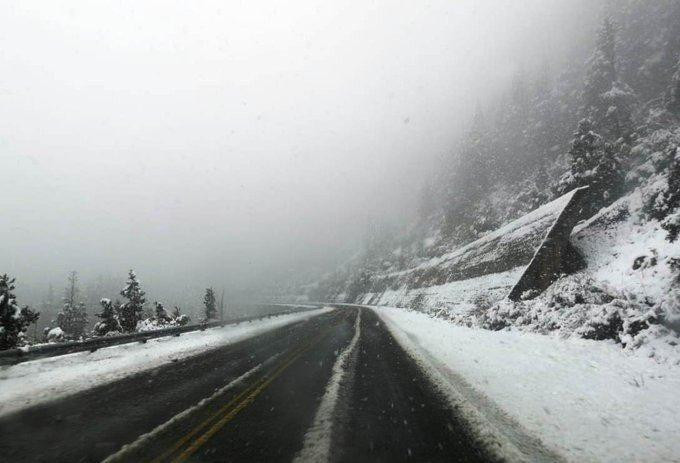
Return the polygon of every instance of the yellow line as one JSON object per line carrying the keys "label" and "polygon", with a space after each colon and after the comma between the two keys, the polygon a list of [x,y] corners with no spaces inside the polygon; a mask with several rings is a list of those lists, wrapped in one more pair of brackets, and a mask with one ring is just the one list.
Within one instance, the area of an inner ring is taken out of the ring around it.
{"label": "yellow line", "polygon": [[230,421],[243,409],[252,403],[259,394],[272,382],[279,376],[293,363],[315,344],[311,344],[297,355],[284,364],[263,383],[242,400],[239,404],[217,422],[207,431],[197,439],[172,462],[175,463],[181,463],[185,461],[201,447],[215,434],[225,426]]}
{"label": "yellow line", "polygon": [[[242,397],[246,395],[256,388],[260,384],[265,381],[267,376],[265,375],[246,388],[246,389],[238,394],[214,413],[202,422],[191,431],[176,442],[174,445],[152,461],[152,463],[159,463],[163,461],[176,451],[189,440],[223,413],[239,401]],[[297,348],[284,358],[288,358],[296,353],[300,348]]]}
{"label": "yellow line", "polygon": [[309,342],[293,350],[275,370],[271,375],[265,375],[236,396],[205,420],[180,439],[162,454],[154,459],[151,463],[159,463],[165,460],[185,444],[193,437],[222,414],[228,412],[224,416],[177,457],[173,462],[179,462],[184,461],[203,445],[213,435],[249,404],[277,377],[296,360],[321,340],[334,327],[339,323],[333,323],[330,327],[318,334]]}

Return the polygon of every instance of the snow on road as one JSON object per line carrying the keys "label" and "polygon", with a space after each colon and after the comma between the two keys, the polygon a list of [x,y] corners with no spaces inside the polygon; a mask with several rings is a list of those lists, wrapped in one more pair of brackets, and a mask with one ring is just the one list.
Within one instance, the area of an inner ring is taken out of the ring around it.
{"label": "snow on road", "polygon": [[677,394],[680,389],[680,367],[661,363],[635,352],[627,352],[612,343],[575,339],[561,339],[537,334],[511,331],[488,331],[460,326],[416,312],[393,308],[375,308],[399,341],[427,369],[447,379],[447,387],[458,397],[462,396],[471,401],[490,426],[503,433],[503,416],[510,417],[509,421],[539,438],[546,447],[571,461],[599,461],[622,462],[653,461],[680,462],[680,401]]}
{"label": "snow on road", "polygon": [[338,399],[341,383],[347,369],[349,359],[357,344],[361,333],[360,325],[361,321],[361,310],[358,310],[355,322],[355,334],[347,346],[338,356],[332,370],[332,375],[326,388],[313,422],[309,429],[306,433],[302,450],[295,458],[294,462],[325,462],[331,460],[330,448],[332,433],[332,424]]}
{"label": "snow on road", "polygon": [[167,337],[150,340],[145,343],[131,343],[99,349],[93,353],[82,352],[37,360],[0,368],[0,415],[4,415],[22,408],[69,395],[96,386],[126,377],[138,372],[191,356],[210,349],[240,341],[273,329],[304,320],[334,310],[328,307],[305,312],[288,314],[217,328],[186,333],[178,337]]}

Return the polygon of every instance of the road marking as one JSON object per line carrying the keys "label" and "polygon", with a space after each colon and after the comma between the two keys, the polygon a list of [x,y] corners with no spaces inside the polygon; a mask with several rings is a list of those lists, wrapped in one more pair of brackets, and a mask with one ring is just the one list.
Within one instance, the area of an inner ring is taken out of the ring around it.
{"label": "road marking", "polygon": [[147,433],[140,436],[134,441],[125,445],[119,450],[105,459],[102,463],[113,463],[124,460],[132,456],[130,454],[144,447],[147,443],[161,434],[173,425],[184,419],[193,413],[205,407],[229,390],[242,383],[261,370],[264,364],[274,361],[281,354],[275,354],[263,363],[258,365],[219,389],[210,396],[203,399],[196,404],[180,412],[170,419]]}
{"label": "road marking", "polygon": [[325,462],[330,460],[330,448],[333,419],[338,401],[338,395],[341,383],[348,367],[348,361],[358,342],[360,335],[361,309],[358,309],[355,325],[355,333],[349,344],[339,355],[333,367],[331,376],[312,424],[305,435],[302,449],[294,459],[293,462]]}
{"label": "road marking", "polygon": [[[291,351],[271,374],[262,377],[236,396],[205,420],[176,442],[161,455],[154,459],[152,463],[159,463],[166,460],[180,449],[205,428],[211,426],[208,430],[200,436],[174,459],[173,463],[184,462],[230,421],[242,410],[253,402],[259,394],[301,356],[317,344],[333,329],[339,324],[341,320],[333,320],[332,324],[327,328],[319,333],[310,340]],[[344,319],[342,314],[335,319]]]}

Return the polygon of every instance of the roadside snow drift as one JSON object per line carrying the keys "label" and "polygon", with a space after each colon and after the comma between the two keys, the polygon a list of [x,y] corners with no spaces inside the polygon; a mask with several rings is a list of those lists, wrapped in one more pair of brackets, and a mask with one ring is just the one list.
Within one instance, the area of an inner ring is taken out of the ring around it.
{"label": "roadside snow drift", "polygon": [[571,338],[566,340],[531,333],[511,331],[490,331],[459,326],[421,313],[394,308],[374,308],[397,338],[431,375],[447,379],[447,388],[456,398],[462,396],[472,404],[490,426],[516,444],[516,426],[539,438],[548,449],[574,462],[591,461],[626,462],[653,461],[680,462],[680,399],[680,368],[648,358],[639,352],[626,352],[613,343]]}
{"label": "roadside snow drift", "polygon": [[126,377],[138,372],[156,367],[178,359],[182,359],[217,347],[237,342],[273,329],[304,320],[334,310],[328,307],[299,313],[288,314],[202,331],[189,332],[178,337],[159,338],[142,343],[132,343],[103,348],[92,353],[82,352],[32,361],[0,368],[0,415],[4,415],[32,405],[66,396],[86,389]]}

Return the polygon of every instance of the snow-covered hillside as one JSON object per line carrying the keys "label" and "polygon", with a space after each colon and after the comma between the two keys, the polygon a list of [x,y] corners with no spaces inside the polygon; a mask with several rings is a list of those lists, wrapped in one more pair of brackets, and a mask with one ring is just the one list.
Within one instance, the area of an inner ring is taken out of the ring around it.
{"label": "snow-covered hillside", "polygon": [[[401,232],[371,237],[363,253],[333,274],[321,279],[307,296],[314,300],[331,300],[407,308],[464,325],[493,330],[508,329],[570,337],[613,341],[627,349],[641,349],[663,362],[680,363],[678,348],[680,328],[680,97],[680,8],[676,2],[625,1],[609,3],[588,47],[575,49],[566,66],[538,79],[522,73],[500,98],[478,109],[467,135],[454,147],[455,155],[442,161],[441,169],[424,188],[419,218]],[[564,193],[587,185],[589,191],[570,241],[581,257],[545,291],[522,290],[519,302],[506,299],[511,288],[517,283],[538,243],[547,237],[544,223],[551,223]]]}
{"label": "snow-covered hillside", "polygon": [[[444,284],[411,289],[406,286],[376,294],[371,292],[363,296],[361,302],[374,305],[410,308],[463,325],[494,330],[509,329],[599,340],[613,340],[629,350],[643,348],[648,356],[680,365],[680,339],[678,335],[680,315],[680,243],[668,241],[668,232],[659,221],[651,217],[648,206],[668,184],[668,172],[663,169],[660,173],[642,163],[639,169],[652,172],[647,179],[631,192],[576,226],[571,235],[571,241],[585,260],[586,267],[579,272],[559,278],[548,290],[534,298],[513,302],[506,298],[510,289],[520,277],[524,267]],[[429,265],[447,273],[447,258],[437,258]],[[649,158],[656,158],[659,152],[649,152]]]}

